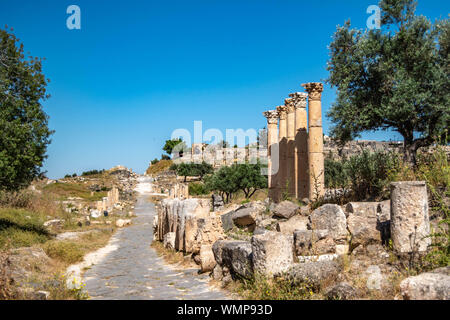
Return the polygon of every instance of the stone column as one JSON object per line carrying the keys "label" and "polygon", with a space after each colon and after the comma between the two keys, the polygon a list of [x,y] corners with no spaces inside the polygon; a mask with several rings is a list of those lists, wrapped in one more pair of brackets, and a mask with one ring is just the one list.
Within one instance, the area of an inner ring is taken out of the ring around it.
{"label": "stone column", "polygon": [[278,112],[275,110],[271,110],[262,113],[267,119],[268,135],[267,139],[267,143],[268,173],[268,180],[269,198],[273,199],[277,199],[278,197],[276,193],[277,189],[276,177],[279,167],[279,153],[278,142],[279,144],[278,135]]}
{"label": "stone column", "polygon": [[278,106],[276,109],[279,115],[279,149],[280,159],[279,168],[277,176],[277,192],[280,197],[286,188],[286,157],[287,135],[287,110],[285,106]]}
{"label": "stone column", "polygon": [[289,188],[288,189],[290,196],[296,197],[295,176],[295,114],[294,99],[289,98],[285,99],[285,103],[287,114],[287,134],[286,157],[286,180],[288,183]]}
{"label": "stone column", "polygon": [[295,177],[296,197],[299,199],[309,198],[308,179],[308,162],[307,139],[307,121],[306,100],[308,95],[302,92],[298,92],[288,95],[294,99],[295,113],[295,126],[296,130],[295,143]]}
{"label": "stone column", "polygon": [[323,84],[318,82],[314,82],[310,83],[302,84],[308,93],[309,102],[308,103],[308,147],[309,185],[309,198],[313,200],[324,195],[324,166],[323,143],[323,136],[321,108],[321,96],[323,89]]}
{"label": "stone column", "polygon": [[391,236],[394,250],[398,253],[404,253],[421,252],[426,251],[431,242],[430,233],[430,227],[428,209],[428,202],[427,189],[425,181],[407,181],[403,182],[397,182],[391,183]]}

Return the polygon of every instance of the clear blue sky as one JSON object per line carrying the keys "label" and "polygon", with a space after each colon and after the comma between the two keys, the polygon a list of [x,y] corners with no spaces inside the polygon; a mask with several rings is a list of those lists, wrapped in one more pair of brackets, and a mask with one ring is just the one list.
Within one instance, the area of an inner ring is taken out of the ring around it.
{"label": "clear blue sky", "polygon": [[[370,4],[377,4],[378,0],[328,0],[316,1],[288,0],[269,1],[231,0],[222,1],[210,0],[109,1],[91,0],[52,1],[32,0],[1,0],[0,5],[0,24],[11,26],[32,56],[45,57],[44,72],[50,80],[49,93],[53,96],[43,105],[50,118],[50,127],[56,131],[48,150],[48,157],[44,167],[50,177],[57,178],[67,173],[80,173],[85,170],[107,168],[121,164],[143,173],[151,159],[160,157],[162,145],[176,127],[193,130],[193,120],[202,120],[204,129],[262,128],[266,122],[261,113],[283,103],[289,93],[302,90],[300,83],[319,81],[327,78],[326,63],[328,56],[327,46],[337,25],[350,18],[354,27],[365,28],[368,15],[365,11]],[[433,19],[446,17],[450,10],[450,1],[419,0],[418,13]],[[75,4],[81,8],[81,30],[70,30],[66,28],[67,6]],[[333,102],[335,93],[326,86],[323,96],[324,114]],[[362,138],[395,139],[400,136],[384,133],[365,134]],[[325,135],[331,123],[324,118]]]}

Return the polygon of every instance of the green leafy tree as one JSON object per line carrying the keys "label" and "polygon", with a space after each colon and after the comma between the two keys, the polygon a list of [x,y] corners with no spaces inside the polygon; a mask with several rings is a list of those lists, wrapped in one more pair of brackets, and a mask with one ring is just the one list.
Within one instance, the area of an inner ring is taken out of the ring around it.
{"label": "green leafy tree", "polygon": [[23,44],[19,44],[19,40],[7,30],[0,30],[0,189],[7,190],[16,190],[27,186],[35,178],[42,175],[41,168],[46,157],[47,146],[51,142],[50,137],[53,132],[48,127],[48,116],[43,109],[42,102],[49,98],[46,89],[48,81],[42,72],[42,58],[25,57]]}
{"label": "green leafy tree", "polygon": [[235,170],[235,178],[239,189],[243,191],[247,199],[252,197],[256,191],[267,187],[267,177],[262,175],[261,174],[261,166],[258,164],[249,164],[236,164],[232,166],[232,169]]}
{"label": "green leafy tree", "polygon": [[173,139],[171,140],[166,140],[165,144],[163,148],[163,152],[164,150],[168,155],[177,154],[182,158],[183,154],[187,149],[187,147],[185,143],[182,139]]}
{"label": "green leafy tree", "polygon": [[327,69],[330,73],[328,83],[337,89],[337,99],[328,114],[334,124],[331,135],[342,144],[359,136],[364,131],[393,129],[404,137],[404,160],[412,164],[416,164],[416,154],[419,147],[427,146],[442,138],[450,123],[450,76],[449,72],[450,24],[448,19],[433,24],[424,17],[415,15],[416,1],[408,0],[382,0],[379,4],[382,11],[381,29],[361,31],[351,28],[348,20],[343,27],[338,27],[330,47],[330,58]]}
{"label": "green leafy tree", "polygon": [[196,177],[200,177],[201,181],[206,174],[210,174],[213,173],[213,166],[205,162],[203,162],[199,164],[197,163],[182,163],[178,165],[174,168],[179,176],[184,176],[184,181],[186,181],[187,176]]}
{"label": "green leafy tree", "polygon": [[237,183],[236,175],[236,171],[231,167],[223,166],[217,171],[213,174],[206,177],[205,180],[205,185],[209,191],[217,191],[221,196],[227,204],[232,198],[233,194],[239,190],[239,186]]}

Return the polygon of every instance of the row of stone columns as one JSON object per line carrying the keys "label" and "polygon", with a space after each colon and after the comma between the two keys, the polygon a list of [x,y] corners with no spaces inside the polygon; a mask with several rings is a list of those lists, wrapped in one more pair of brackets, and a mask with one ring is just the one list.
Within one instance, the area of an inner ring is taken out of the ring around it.
{"label": "row of stone columns", "polygon": [[[323,138],[321,103],[322,83],[313,82],[302,85],[308,93],[299,92],[290,94],[283,106],[279,106],[274,110],[267,111],[263,113],[268,123],[268,147],[269,197],[277,201],[281,200],[284,195],[301,199],[305,198],[314,199],[324,195],[324,171]],[[307,111],[307,98],[308,100],[308,114]]]}

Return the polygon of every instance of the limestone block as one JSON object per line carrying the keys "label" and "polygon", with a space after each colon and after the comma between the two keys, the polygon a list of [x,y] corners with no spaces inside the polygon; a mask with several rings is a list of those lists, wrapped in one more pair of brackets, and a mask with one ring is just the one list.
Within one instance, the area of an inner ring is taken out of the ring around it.
{"label": "limestone block", "polygon": [[252,250],[251,245],[248,241],[219,240],[214,243],[212,247],[213,254],[217,264],[224,268],[228,268],[232,272],[244,277],[250,277],[252,273]]}
{"label": "limestone block", "polygon": [[201,272],[205,272],[212,271],[216,264],[216,260],[215,262],[214,256],[211,245],[202,245],[199,252],[200,260]]}
{"label": "limestone block", "polygon": [[291,235],[297,230],[307,230],[308,218],[308,217],[297,215],[286,221],[281,221],[277,223],[276,228],[277,231],[286,234]]}
{"label": "limestone block", "polygon": [[268,231],[263,234],[253,236],[251,240],[253,259],[253,271],[269,276],[275,275],[286,271],[293,265],[293,236],[285,235],[278,232]]}
{"label": "limestone block", "polygon": [[430,233],[430,227],[428,209],[428,200],[426,184],[424,181],[409,181],[405,182],[397,182],[391,183],[391,234],[394,250],[400,253],[406,253],[416,251],[426,251],[431,242]]}
{"label": "limestone block", "polygon": [[[294,242],[295,254],[298,256],[314,254],[321,254],[321,252],[317,252],[313,250],[313,246],[315,250],[315,245],[319,241],[325,240],[329,233],[327,229],[321,230],[298,230],[294,232]],[[328,253],[327,251],[322,253]],[[329,240],[327,243],[329,244]],[[334,246],[334,241],[333,244]]]}
{"label": "limestone block", "polygon": [[258,216],[264,213],[266,209],[265,205],[259,201],[251,202],[244,205],[239,208],[233,213],[232,217],[234,225],[243,226],[249,226],[255,224]]}
{"label": "limestone block", "polygon": [[450,267],[445,267],[434,270],[431,272],[423,273],[417,276],[409,277],[402,281],[400,284],[401,293],[404,299],[409,300],[450,300]]}
{"label": "limestone block", "polygon": [[277,205],[273,211],[273,215],[281,218],[288,219],[294,216],[299,208],[299,206],[290,201],[283,201]]}
{"label": "limestone block", "polygon": [[381,242],[381,234],[378,222],[377,207],[378,209],[378,202],[349,202],[346,207],[346,213],[348,214],[347,223],[351,236],[352,247],[359,245],[363,245],[376,242]]}
{"label": "limestone block", "polygon": [[336,242],[341,242],[346,240],[348,232],[347,231],[347,224],[346,217],[343,211],[340,206],[333,204],[326,204],[313,211],[309,217],[310,221],[308,227],[313,230],[319,229],[320,230],[327,229],[329,232],[329,236],[333,238]]}

